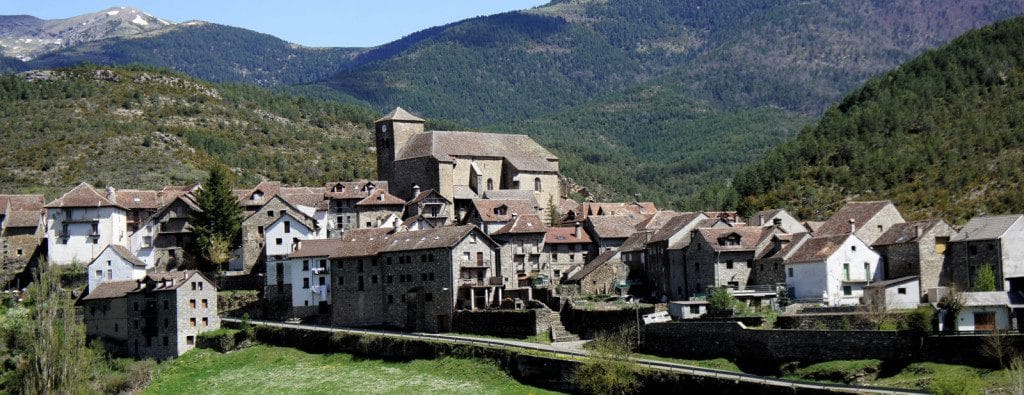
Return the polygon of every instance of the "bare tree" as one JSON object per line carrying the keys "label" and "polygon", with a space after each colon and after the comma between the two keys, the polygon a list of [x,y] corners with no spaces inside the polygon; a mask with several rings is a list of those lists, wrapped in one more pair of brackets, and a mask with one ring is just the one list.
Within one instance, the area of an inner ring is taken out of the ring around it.
{"label": "bare tree", "polygon": [[997,360],[1000,367],[1005,369],[1007,361],[1019,359],[1013,346],[1012,340],[1005,331],[993,330],[989,335],[985,337],[982,343],[980,352],[984,355]]}
{"label": "bare tree", "polygon": [[28,289],[30,307],[31,325],[31,337],[27,346],[28,363],[24,366],[23,385],[23,393],[80,393],[88,375],[90,359],[85,343],[85,331],[83,325],[77,321],[71,295],[61,287],[59,269],[55,268],[47,268],[39,275]]}

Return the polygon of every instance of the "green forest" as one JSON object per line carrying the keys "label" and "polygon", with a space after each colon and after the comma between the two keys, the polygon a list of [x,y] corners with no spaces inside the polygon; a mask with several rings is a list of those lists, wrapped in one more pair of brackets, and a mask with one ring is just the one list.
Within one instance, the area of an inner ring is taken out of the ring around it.
{"label": "green forest", "polygon": [[288,184],[317,185],[332,180],[375,176],[370,125],[379,114],[366,107],[271,93],[256,87],[238,84],[220,85],[202,82],[186,76],[148,67],[104,68],[96,66],[83,66],[30,75],[35,79],[8,74],[0,78],[0,137],[6,143],[0,146],[0,189],[8,193],[41,192],[53,197],[82,181],[125,188],[154,188],[170,184],[189,184],[206,178],[204,170],[214,164],[225,164],[233,170],[241,183],[249,185],[264,179],[280,180]]}
{"label": "green forest", "polygon": [[805,129],[795,138],[769,153],[764,159],[740,171],[734,183],[742,198],[742,208],[749,211],[767,207],[785,207],[804,219],[823,218],[842,205],[844,199],[892,199],[906,217],[914,219],[940,217],[960,224],[973,215],[1024,211],[1024,174],[1021,165],[1024,159],[1024,79],[1024,18],[1018,18],[969,32],[944,47],[929,52],[880,77],[873,78],[828,110],[816,125]]}

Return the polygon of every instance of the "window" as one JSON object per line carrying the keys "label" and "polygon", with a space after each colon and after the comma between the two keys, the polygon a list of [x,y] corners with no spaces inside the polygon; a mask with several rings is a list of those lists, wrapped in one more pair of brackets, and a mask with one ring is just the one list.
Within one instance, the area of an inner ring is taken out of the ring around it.
{"label": "window", "polygon": [[342,276],[338,276],[338,281],[337,281],[339,286],[342,285],[344,285],[344,278]]}
{"label": "window", "polygon": [[978,250],[976,245],[971,245],[968,247],[968,251],[970,255],[974,255],[977,254],[977,250]]}
{"label": "window", "polygon": [[186,344],[191,346],[192,344],[193,346],[195,342],[194,338],[195,340],[194,336],[187,336],[186,339]]}
{"label": "window", "polygon": [[114,326],[114,330],[115,332],[119,332],[119,327],[117,323],[115,323]]}
{"label": "window", "polygon": [[303,284],[302,288],[305,289],[309,289],[309,278],[303,278]]}
{"label": "window", "polygon": [[303,260],[303,265],[302,270],[305,271],[309,271],[309,261],[307,260]]}
{"label": "window", "polygon": [[282,245],[283,243],[283,239],[281,238],[276,238],[275,240],[275,244],[278,245]]}
{"label": "window", "polygon": [[427,281],[427,273],[421,273],[421,281]]}
{"label": "window", "polygon": [[424,300],[428,302],[432,301],[433,299],[433,294],[431,293],[426,293],[424,296]]}
{"label": "window", "polygon": [[844,263],[843,266],[843,276],[844,280],[849,281],[850,279],[850,264],[848,263]]}
{"label": "window", "polygon": [[191,288],[193,291],[197,290],[197,286],[196,282],[191,282]]}
{"label": "window", "polygon": [[284,224],[284,232],[286,233],[290,233],[291,228],[290,223],[290,221],[285,221]]}
{"label": "window", "polygon": [[734,264],[733,260],[727,260],[726,263],[726,268],[729,269],[733,269],[733,264]]}
{"label": "window", "polygon": [[197,322],[196,318],[192,317],[194,318],[189,318],[189,323],[191,327],[196,327],[197,323]]}
{"label": "window", "polygon": [[97,278],[102,279],[103,277],[103,271],[101,270],[96,270],[96,274],[95,272]]}
{"label": "window", "polygon": [[392,256],[391,258],[390,256],[386,258],[386,263],[387,265],[391,265],[392,263]]}
{"label": "window", "polygon": [[844,296],[848,296],[852,295],[852,286],[843,286],[842,291]]}
{"label": "window", "polygon": [[262,226],[258,226],[257,230],[259,235],[263,235],[264,233],[264,227]]}
{"label": "window", "polygon": [[569,260],[572,262],[576,261],[575,260],[575,254],[569,254]]}
{"label": "window", "polygon": [[371,276],[371,283],[373,284],[377,284],[378,282],[378,275],[375,274]]}
{"label": "window", "polygon": [[163,320],[163,326],[164,328],[168,328],[170,327],[170,323],[169,319],[165,318]]}
{"label": "window", "polygon": [[538,176],[534,181],[534,190],[537,192],[541,192],[542,190],[542,185],[541,180]]}
{"label": "window", "polygon": [[201,322],[202,322],[203,327],[208,327],[209,325],[209,318],[207,317],[203,317]]}
{"label": "window", "polygon": [[788,277],[792,278],[793,276],[794,278],[794,272],[793,268],[787,268],[788,272]]}
{"label": "window", "polygon": [[[191,299],[190,298],[189,303],[190,308],[195,309],[196,307],[196,301],[195,299]],[[137,311],[137,308],[136,309]]]}
{"label": "window", "polygon": [[319,285],[324,286],[322,285],[326,285],[326,278],[324,277],[319,277],[318,280]]}
{"label": "window", "polygon": [[203,290],[203,282],[201,281],[199,282],[197,282],[198,288],[198,290]]}
{"label": "window", "polygon": [[162,339],[163,346],[165,346],[165,347],[169,345],[169,341],[167,336],[163,336]]}
{"label": "window", "polygon": [[267,212],[267,216],[270,218],[273,218],[274,216],[274,212],[271,210]]}
{"label": "window", "polygon": [[358,287],[358,291],[364,291],[364,281],[363,276],[359,276],[358,278],[358,282],[357,287]]}
{"label": "window", "polygon": [[870,266],[868,262],[864,262],[864,268],[865,280],[867,281],[871,281],[872,279],[871,273],[870,270]]}
{"label": "window", "polygon": [[387,303],[389,304],[393,304],[394,300],[394,299],[393,295],[389,295],[391,294],[387,295]]}
{"label": "window", "polygon": [[394,280],[393,275],[389,275],[387,276],[386,277],[386,283],[390,284],[393,283]]}
{"label": "window", "polygon": [[897,293],[901,295],[905,295],[906,293],[906,288],[900,287],[902,288],[897,288]]}
{"label": "window", "polygon": [[23,249],[17,249],[17,256],[21,257],[22,256],[24,255]]}
{"label": "window", "polygon": [[699,306],[694,305],[690,305],[692,306],[689,306],[689,313],[692,314],[698,314],[700,313],[699,308]]}
{"label": "window", "polygon": [[207,308],[209,307],[207,299],[202,299],[202,308]]}
{"label": "window", "polygon": [[494,184],[493,179],[489,178],[488,178],[486,182],[486,189],[489,190],[493,190],[494,188]]}

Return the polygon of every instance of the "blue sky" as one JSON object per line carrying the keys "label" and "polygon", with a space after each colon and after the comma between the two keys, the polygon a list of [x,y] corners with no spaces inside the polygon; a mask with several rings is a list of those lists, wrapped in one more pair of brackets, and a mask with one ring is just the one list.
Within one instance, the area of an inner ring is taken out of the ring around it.
{"label": "blue sky", "polygon": [[178,0],[147,1],[138,0],[134,3],[121,3],[97,0],[0,0],[0,15],[27,14],[46,19],[65,18],[118,6],[133,6],[158,17],[176,22],[197,19],[244,28],[273,35],[291,42],[309,46],[372,46],[385,43],[422,29],[473,17],[530,8],[547,3],[547,0],[312,0],[273,1],[259,0]]}

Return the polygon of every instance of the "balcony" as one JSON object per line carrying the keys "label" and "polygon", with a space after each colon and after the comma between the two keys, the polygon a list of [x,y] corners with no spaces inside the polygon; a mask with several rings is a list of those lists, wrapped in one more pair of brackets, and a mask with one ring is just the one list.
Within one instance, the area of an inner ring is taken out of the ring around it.
{"label": "balcony", "polygon": [[486,287],[499,286],[503,285],[503,278],[499,277],[491,276],[493,277],[479,278],[458,278],[458,285],[461,287]]}
{"label": "balcony", "polygon": [[315,275],[324,275],[328,274],[327,268],[323,267],[315,267],[311,269],[312,274]]}
{"label": "balcony", "polygon": [[459,259],[458,263],[460,267],[469,268],[476,267],[480,268],[491,267],[492,260],[490,259],[477,260],[473,259],[469,260],[463,259]]}

